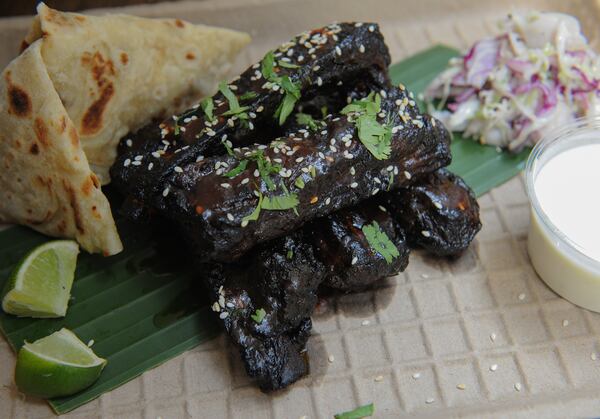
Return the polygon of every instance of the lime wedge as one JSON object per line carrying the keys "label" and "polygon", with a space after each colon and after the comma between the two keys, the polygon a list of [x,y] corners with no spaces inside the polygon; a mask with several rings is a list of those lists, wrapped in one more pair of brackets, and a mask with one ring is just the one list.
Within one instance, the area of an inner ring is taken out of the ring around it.
{"label": "lime wedge", "polygon": [[30,251],[18,264],[13,271],[5,287],[2,303],[2,308],[5,312],[19,316],[36,317],[60,317],[65,316],[68,304],[79,249],[76,242],[68,240],[58,240],[43,244]]}
{"label": "lime wedge", "polygon": [[43,398],[50,398],[71,395],[88,387],[97,380],[106,363],[105,359],[100,358],[73,333],[64,328],[31,344],[26,342],[19,352],[15,372],[15,381],[19,390],[27,394]]}

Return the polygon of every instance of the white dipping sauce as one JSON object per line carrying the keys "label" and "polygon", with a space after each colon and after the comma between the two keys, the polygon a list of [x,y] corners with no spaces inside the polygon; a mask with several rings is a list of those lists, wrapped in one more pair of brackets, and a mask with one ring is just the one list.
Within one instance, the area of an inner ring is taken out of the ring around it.
{"label": "white dipping sauce", "polygon": [[533,192],[538,203],[532,202],[531,220],[528,239],[528,250],[533,266],[541,278],[556,292],[571,302],[588,309],[600,312],[600,141],[565,149],[550,157],[536,169],[531,169],[529,187]]}
{"label": "white dipping sauce", "polygon": [[593,259],[600,261],[600,144],[590,144],[566,150],[551,158],[540,170],[534,182],[535,190],[540,206],[552,223],[566,236],[579,247],[582,252]]}

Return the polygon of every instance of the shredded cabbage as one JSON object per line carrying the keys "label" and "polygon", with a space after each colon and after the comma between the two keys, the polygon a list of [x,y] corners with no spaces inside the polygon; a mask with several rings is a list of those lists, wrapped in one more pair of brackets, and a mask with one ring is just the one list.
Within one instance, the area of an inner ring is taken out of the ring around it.
{"label": "shredded cabbage", "polygon": [[515,152],[538,141],[545,133],[582,116],[592,116],[600,114],[600,60],[582,34],[578,20],[571,16],[558,13],[533,13],[525,15],[509,15],[502,25],[503,31],[502,35],[477,41],[464,56],[450,60],[448,68],[431,83],[424,94],[431,114],[444,122],[450,131],[462,131],[465,136],[478,139],[483,143],[503,147]]}

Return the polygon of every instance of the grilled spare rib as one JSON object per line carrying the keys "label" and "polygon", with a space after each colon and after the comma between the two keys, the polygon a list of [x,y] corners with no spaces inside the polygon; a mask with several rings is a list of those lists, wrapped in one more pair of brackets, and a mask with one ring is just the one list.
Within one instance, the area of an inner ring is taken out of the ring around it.
{"label": "grilled spare rib", "polygon": [[462,178],[445,169],[440,169],[420,179],[414,184],[407,188],[395,190],[385,195],[386,204],[404,230],[411,245],[423,248],[430,253],[441,256],[457,255],[466,250],[480,229],[479,207],[474,193],[466,184]]}
{"label": "grilled spare rib", "polygon": [[157,194],[162,193],[163,178],[174,173],[174,169],[192,163],[203,156],[218,155],[225,152],[222,141],[230,141],[233,147],[242,147],[261,139],[265,143],[281,134],[280,127],[298,100],[310,101],[327,89],[343,90],[355,86],[355,80],[380,88],[389,87],[387,72],[390,61],[388,49],[376,24],[341,23],[331,25],[301,34],[243,72],[238,79],[227,85],[221,85],[218,93],[185,112],[168,119],[159,124],[152,124],[122,141],[119,158],[111,170],[112,180],[128,199],[127,215],[134,218],[140,215]]}
{"label": "grilled spare rib", "polygon": [[[165,217],[176,223],[201,260],[216,260],[227,261],[240,256],[257,244],[289,233],[309,221],[357,203],[381,191],[408,185],[412,177],[428,173],[446,165],[450,162],[449,135],[445,128],[429,116],[419,114],[417,108],[412,106],[405,91],[394,87],[378,105],[379,94],[371,95],[361,103],[371,105],[372,119],[353,112],[330,119],[322,131],[297,133],[274,140],[269,144],[233,149],[229,155],[207,158],[176,169],[161,182],[161,193],[154,197],[153,206]],[[356,125],[362,123],[358,130],[374,130],[373,142],[366,145],[358,139]],[[377,137],[384,123],[389,127],[388,138]]]}
{"label": "grilled spare rib", "polygon": [[[258,246],[235,264],[209,264],[202,268],[214,302],[212,310],[217,311],[230,338],[239,350],[248,374],[255,379],[263,390],[281,389],[308,373],[308,359],[305,346],[311,327],[310,317],[317,302],[317,290],[321,284],[348,291],[368,286],[376,280],[393,275],[404,269],[408,262],[408,248],[396,222],[373,201],[355,210],[343,210],[282,238]],[[319,226],[325,228],[330,235],[331,242],[324,243],[318,231]],[[378,237],[364,231],[369,228],[374,228]]]}

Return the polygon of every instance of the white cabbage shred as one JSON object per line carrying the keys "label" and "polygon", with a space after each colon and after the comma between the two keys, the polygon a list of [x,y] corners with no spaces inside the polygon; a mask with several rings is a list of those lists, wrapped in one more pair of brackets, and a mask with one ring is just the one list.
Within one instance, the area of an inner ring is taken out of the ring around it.
{"label": "white cabbage shred", "polygon": [[534,144],[546,133],[582,116],[594,116],[600,114],[600,60],[583,35],[578,20],[571,16],[558,13],[532,13],[520,15],[510,15],[502,24],[502,33],[498,36],[477,41],[464,56],[450,60],[449,67],[430,84],[425,93],[430,113],[442,120],[451,131],[461,131],[465,136],[477,139],[483,143],[505,148],[515,152]]}

